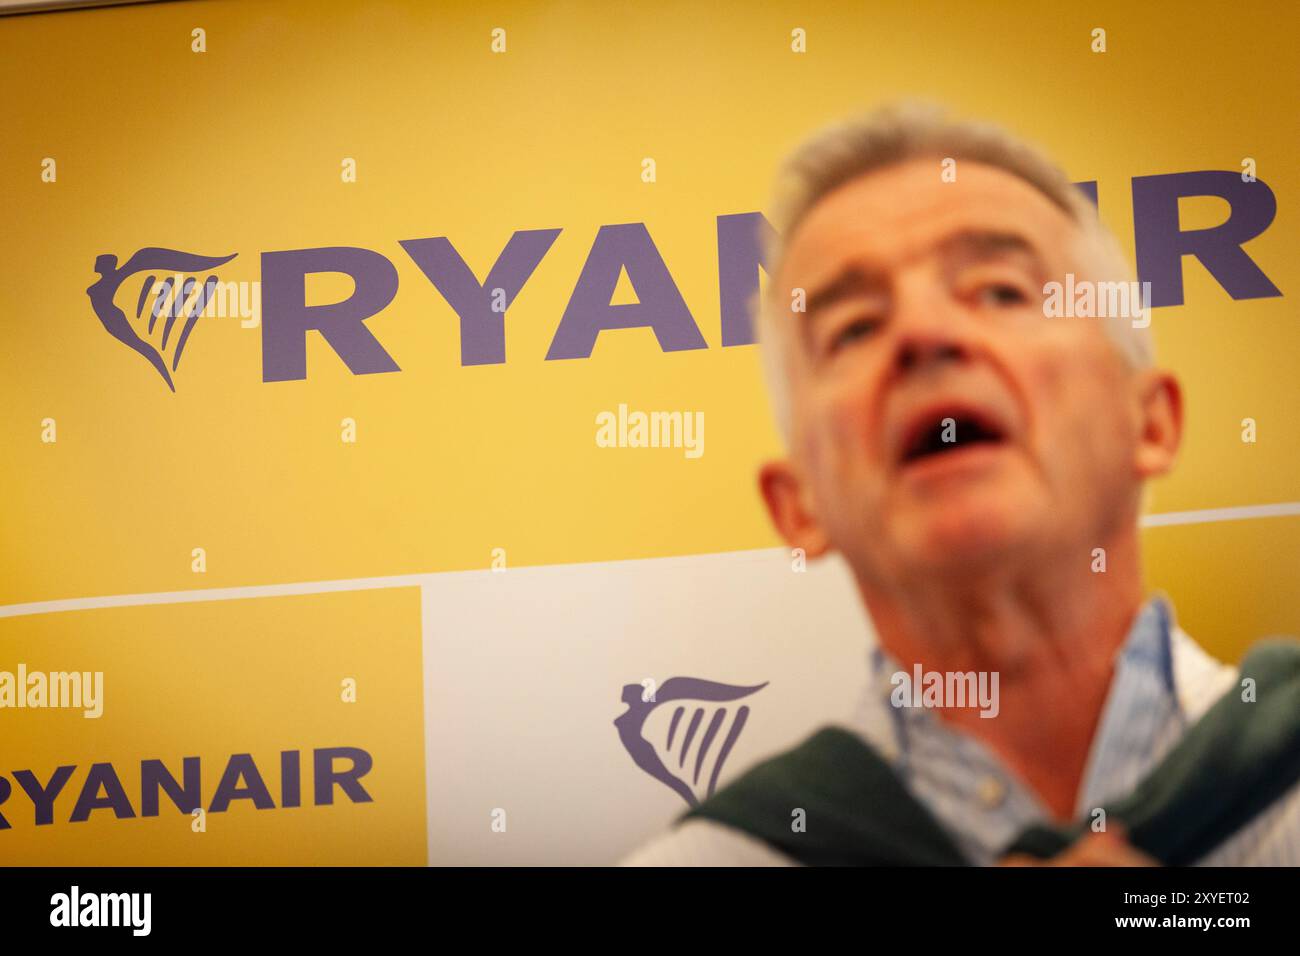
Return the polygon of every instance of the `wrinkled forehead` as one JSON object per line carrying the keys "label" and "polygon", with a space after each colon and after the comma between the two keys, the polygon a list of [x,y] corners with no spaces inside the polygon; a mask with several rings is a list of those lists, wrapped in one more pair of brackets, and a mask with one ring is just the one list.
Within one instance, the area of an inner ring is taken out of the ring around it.
{"label": "wrinkled forehead", "polygon": [[1027,252],[1037,256],[1050,272],[1062,271],[1077,257],[1081,229],[1069,214],[1031,184],[1004,170],[971,161],[957,162],[955,181],[946,181],[940,157],[913,160],[866,173],[830,191],[811,207],[791,232],[778,267],[777,283],[784,291],[795,284],[806,287],[835,274],[851,261],[884,273],[951,249],[959,236],[1019,237]]}

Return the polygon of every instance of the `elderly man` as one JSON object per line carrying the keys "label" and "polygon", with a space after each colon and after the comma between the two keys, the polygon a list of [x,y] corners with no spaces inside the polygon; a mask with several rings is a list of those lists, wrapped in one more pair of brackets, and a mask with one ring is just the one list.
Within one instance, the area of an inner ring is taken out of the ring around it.
{"label": "elderly man", "polygon": [[[759,486],[774,525],[787,543],[813,557],[836,550],[846,559],[878,635],[862,704],[848,727],[826,728],[793,750],[751,770],[626,861],[632,864],[752,865],[806,863],[1298,864],[1300,859],[1300,676],[1294,644],[1270,643],[1239,672],[1211,658],[1177,627],[1167,602],[1143,596],[1137,523],[1144,482],[1172,468],[1183,428],[1180,389],[1174,376],[1154,366],[1141,302],[1121,315],[1056,316],[1044,306],[1051,283],[1127,283],[1133,276],[1091,204],[1052,163],[995,128],[947,121],[932,111],[903,106],[829,128],[800,148],[782,169],[759,333],[788,457],[763,466]],[[944,699],[944,675],[977,676],[998,698],[994,707]]]}

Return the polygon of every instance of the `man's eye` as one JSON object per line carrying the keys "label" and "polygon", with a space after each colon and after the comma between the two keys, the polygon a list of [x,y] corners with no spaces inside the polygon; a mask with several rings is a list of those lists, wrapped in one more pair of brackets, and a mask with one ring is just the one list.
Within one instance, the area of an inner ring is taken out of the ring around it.
{"label": "man's eye", "polygon": [[1018,287],[1010,284],[1002,283],[993,283],[982,287],[978,290],[978,298],[981,304],[996,306],[1018,305],[1028,301],[1026,294]]}
{"label": "man's eye", "polygon": [[831,340],[830,349],[834,352],[845,346],[868,337],[876,331],[880,324],[880,319],[860,318],[847,323],[834,334]]}

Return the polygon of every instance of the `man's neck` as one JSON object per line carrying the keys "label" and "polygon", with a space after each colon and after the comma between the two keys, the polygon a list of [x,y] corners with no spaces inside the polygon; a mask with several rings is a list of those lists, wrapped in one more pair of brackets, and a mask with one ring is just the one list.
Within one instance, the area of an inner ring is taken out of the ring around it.
{"label": "man's neck", "polygon": [[982,718],[977,707],[940,709],[941,719],[981,740],[1035,790],[1057,819],[1071,819],[1095,732],[1110,685],[1115,654],[1125,640],[1142,599],[1135,530],[1106,546],[1108,570],[1093,572],[1085,550],[1080,560],[1026,562],[1026,566],[951,581],[931,582],[903,591],[886,591],[859,584],[883,649],[909,673],[917,663],[927,672],[997,672],[999,697],[997,717]]}

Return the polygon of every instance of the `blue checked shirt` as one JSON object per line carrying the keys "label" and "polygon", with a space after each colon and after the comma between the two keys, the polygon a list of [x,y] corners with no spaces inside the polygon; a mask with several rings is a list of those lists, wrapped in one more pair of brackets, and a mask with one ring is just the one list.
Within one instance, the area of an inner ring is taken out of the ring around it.
{"label": "blue checked shirt", "polygon": [[[890,762],[911,793],[943,824],[970,862],[981,866],[996,863],[1007,846],[1029,825],[1053,819],[1041,801],[978,740],[945,724],[933,711],[893,707],[891,676],[902,669],[878,648],[871,653],[868,684],[849,726]],[[1237,670],[1213,659],[1175,625],[1168,602],[1155,597],[1142,607],[1117,657],[1115,671],[1078,793],[1075,818],[1090,821],[1092,810],[1130,792],[1207,709],[1237,682]],[[624,859],[625,865],[790,865],[793,861],[753,837],[706,819],[688,821]],[[1201,861],[1199,865],[1300,865],[1300,787],[1296,786]]]}
{"label": "blue checked shirt", "polygon": [[[1187,728],[1225,692],[1236,685],[1236,670],[1212,659],[1174,625],[1168,603],[1156,597],[1143,606],[1121,650],[1077,798],[1075,819],[1091,820],[1092,810],[1127,794],[1180,739]],[[892,707],[890,677],[901,669],[878,648],[871,655],[871,679],[852,726],[880,753],[887,755],[911,792],[944,824],[971,862],[986,866],[996,861],[1007,846],[1030,824],[1052,819],[1040,800],[978,740],[947,725],[932,710]],[[1293,787],[1283,798],[1201,861],[1203,865],[1300,865],[1300,787]]]}

